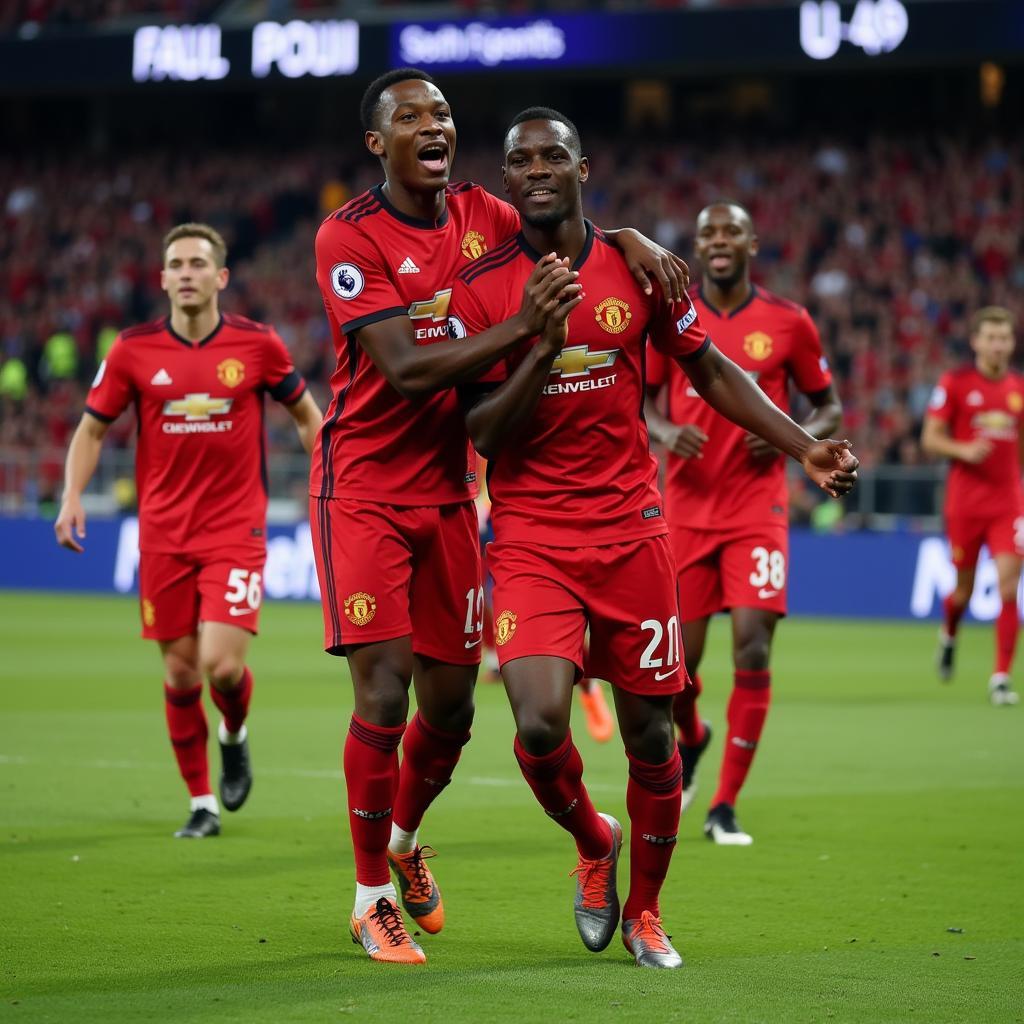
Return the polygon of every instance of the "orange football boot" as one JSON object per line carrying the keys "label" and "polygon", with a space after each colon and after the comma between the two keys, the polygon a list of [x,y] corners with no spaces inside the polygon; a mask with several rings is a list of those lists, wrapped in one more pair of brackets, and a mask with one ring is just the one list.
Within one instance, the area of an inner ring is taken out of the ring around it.
{"label": "orange football boot", "polygon": [[444,925],[444,908],[440,893],[430,871],[424,861],[437,855],[431,846],[417,847],[408,854],[397,854],[388,849],[387,854],[388,862],[397,880],[403,905],[417,927],[430,934],[439,933]]}
{"label": "orange football boot", "polygon": [[671,944],[670,939],[664,931],[661,920],[649,911],[644,910],[638,919],[626,920],[622,921],[622,938],[626,949],[633,955],[638,966],[647,968],[664,969],[671,969],[683,967],[683,960]]}
{"label": "orange football boot", "polygon": [[614,732],[614,723],[601,686],[597,680],[582,680],[579,686],[580,701],[584,711],[587,729],[592,738],[597,742],[602,743],[610,741]]}
{"label": "orange football boot", "polygon": [[361,945],[372,960],[383,962],[415,964],[426,963],[426,958],[422,949],[408,934],[400,911],[389,899],[382,897],[361,918],[351,917],[350,926],[353,943]]}

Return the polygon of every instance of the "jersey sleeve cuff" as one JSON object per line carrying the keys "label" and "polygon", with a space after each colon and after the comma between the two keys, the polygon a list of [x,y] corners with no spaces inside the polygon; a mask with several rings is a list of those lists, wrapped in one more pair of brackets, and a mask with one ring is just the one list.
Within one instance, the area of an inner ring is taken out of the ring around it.
{"label": "jersey sleeve cuff", "polygon": [[84,411],[100,421],[108,424],[113,422],[117,417],[104,414],[95,408],[88,405],[86,405]]}
{"label": "jersey sleeve cuff", "polygon": [[306,381],[298,371],[292,371],[276,384],[267,389],[272,398],[281,403],[287,405],[293,404],[300,399],[307,389]]}
{"label": "jersey sleeve cuff", "polygon": [[350,334],[366,326],[408,313],[407,307],[397,306],[381,310],[375,312],[345,323],[341,325],[342,333]]}
{"label": "jersey sleeve cuff", "polygon": [[709,334],[697,349],[687,354],[677,357],[680,361],[687,362],[692,362],[702,357],[707,351],[712,343]]}

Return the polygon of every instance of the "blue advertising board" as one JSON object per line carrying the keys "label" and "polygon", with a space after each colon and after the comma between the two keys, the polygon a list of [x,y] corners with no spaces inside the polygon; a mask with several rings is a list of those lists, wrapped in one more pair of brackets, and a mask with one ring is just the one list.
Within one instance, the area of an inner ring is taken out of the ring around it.
{"label": "blue advertising board", "polygon": [[[880,533],[866,531],[824,535],[796,529],[791,534],[789,601],[791,614],[859,618],[918,619],[938,616],[942,597],[952,589],[955,577],[944,538],[904,532]],[[138,562],[138,525],[136,519],[89,520],[85,554],[77,555],[56,546],[51,523],[38,518],[0,518],[0,530],[5,556],[0,565],[0,588],[120,593],[136,592]],[[268,529],[268,557],[263,580],[264,593],[271,600],[319,600],[319,595],[308,523],[290,525],[274,525]],[[978,621],[991,621],[999,613],[1000,603],[994,563],[983,552],[969,614]]]}

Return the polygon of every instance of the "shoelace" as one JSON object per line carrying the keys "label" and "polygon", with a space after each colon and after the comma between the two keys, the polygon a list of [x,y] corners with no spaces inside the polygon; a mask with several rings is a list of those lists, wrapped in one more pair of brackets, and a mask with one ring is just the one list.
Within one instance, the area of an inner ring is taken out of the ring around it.
{"label": "shoelace", "polygon": [[600,860],[588,860],[581,857],[577,867],[571,872],[569,878],[578,875],[583,891],[582,905],[589,909],[604,909],[607,904],[606,897],[607,880],[613,865],[610,859],[604,858]]}
{"label": "shoelace", "polygon": [[377,920],[392,946],[399,946],[411,941],[397,907],[382,896],[377,902],[375,912],[370,915],[370,920]]}
{"label": "shoelace", "polygon": [[653,951],[664,953],[668,951],[668,937],[664,931],[660,918],[655,917],[650,911],[643,911],[630,936],[631,942],[640,941]]}
{"label": "shoelace", "polygon": [[414,902],[427,900],[430,896],[432,888],[429,873],[424,860],[436,857],[436,852],[431,846],[423,846],[415,849],[410,856],[401,858],[411,871],[412,877],[405,897]]}

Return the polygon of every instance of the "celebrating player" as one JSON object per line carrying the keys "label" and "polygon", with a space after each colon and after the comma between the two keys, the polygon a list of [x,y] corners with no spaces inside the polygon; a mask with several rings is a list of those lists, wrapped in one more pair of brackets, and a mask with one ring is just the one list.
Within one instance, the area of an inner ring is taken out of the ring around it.
{"label": "celebrating player", "polygon": [[[344,764],[357,880],[351,934],[373,960],[422,964],[426,956],[406,931],[388,869],[395,871],[405,908],[421,930],[435,934],[444,924],[443,904],[417,837],[426,808],[448,783],[469,735],[482,633],[483,604],[476,514],[472,503],[476,474],[453,384],[476,377],[508,350],[540,329],[543,315],[576,276],[552,258],[530,274],[514,317],[470,342],[449,324],[449,302],[456,275],[519,226],[516,211],[471,183],[448,184],[457,139],[450,107],[428,74],[406,67],[384,75],[368,86],[361,107],[367,149],[381,161],[386,179],[324,220],[316,239],[317,276],[338,354],[331,404],[318,437],[311,475],[311,520],[325,623],[325,649],[349,658],[356,703],[345,745]],[[651,271],[669,296],[683,293],[686,265],[634,233],[622,234],[622,244],[635,252],[635,272],[650,291],[645,271]],[[418,711],[407,729],[409,683],[416,687]]]}
{"label": "celebrating player", "polygon": [[[719,782],[703,829],[718,844],[749,845],[753,839],[736,824],[735,805],[757,749],[771,699],[770,654],[776,622],[785,614],[788,561],[788,495],[784,462],[775,446],[728,420],[704,402],[684,374],[652,352],[648,368],[649,399],[645,410],[652,436],[668,448],[666,499],[672,544],[679,572],[686,664],[695,685],[677,698],[674,711],[683,763],[684,810],[695,798],[695,766],[712,738],[710,724],[700,719],[695,702],[702,689],[698,672],[711,614],[727,609],[731,611],[734,681],[727,712],[728,728]],[[841,407],[815,327],[805,309],[751,284],[750,262],[759,243],[748,211],[733,202],[716,202],[698,214],[695,247],[704,277],[693,304],[720,349],[750,376],[772,403],[787,412],[790,381],[809,398],[812,410],[801,426],[814,437],[827,437],[840,425]],[[667,393],[667,418],[660,412],[655,398],[663,388]]]}
{"label": "celebrating player", "polygon": [[613,683],[618,720],[629,762],[630,888],[622,913],[622,940],[641,966],[670,968],[682,965],[660,923],[659,896],[675,843],[680,810],[681,764],[672,729],[671,700],[685,686],[673,560],[643,417],[645,339],[683,366],[708,402],[800,460],[813,480],[833,494],[849,490],[857,463],[845,442],[816,441],[769,402],[739,369],[715,349],[686,298],[672,310],[640,289],[620,255],[583,215],[581,189],[590,171],[576,129],[566,117],[548,108],[530,108],[515,118],[505,138],[504,185],[522,219],[522,231],[460,274],[451,305],[460,331],[472,336],[514,315],[516,298],[541,255],[553,253],[577,272],[583,291],[560,302],[536,337],[509,356],[475,389],[463,388],[471,437],[488,460],[495,542],[487,549],[495,584],[495,631],[503,678],[517,724],[514,751],[525,778],[545,812],[577,840],[575,917],[584,944],[594,952],[606,947],[619,923],[616,869],[623,832],[617,820],[595,811],[583,781],[583,764],[569,728],[573,683],[584,675],[583,636],[590,623],[589,670]]}
{"label": "celebrating player", "polygon": [[170,300],[170,316],[121,332],[97,374],[67,455],[63,501],[55,526],[58,543],[80,553],[87,523],[80,496],[94,473],[109,424],[134,403],[140,421],[136,460],[140,534],[140,596],[143,637],[158,641],[164,662],[167,725],[179,769],[191,796],[191,814],[176,836],[195,839],[220,833],[219,806],[210,786],[207,758],[207,723],[201,699],[203,676],[209,681],[211,697],[223,716],[218,731],[222,760],[219,794],[226,810],[238,810],[247,798],[252,779],[246,724],[254,677],[245,660],[251,636],[257,632],[265,556],[266,491],[262,416],[264,391],[287,406],[306,450],[311,452],[321,414],[278,334],[267,325],[219,312],[219,293],[227,286],[226,247],[219,233],[205,224],[181,224],[166,235],[161,283]]}
{"label": "celebrating player", "polygon": [[974,365],[944,374],[934,390],[922,432],[922,446],[929,453],[951,459],[945,499],[946,528],[957,574],[955,588],[944,601],[944,625],[940,633],[938,671],[944,682],[952,678],[957,627],[970,599],[974,584],[976,563],[983,542],[995,561],[1002,607],[996,623],[995,667],[989,682],[989,698],[994,705],[1013,705],[1019,701],[1010,678],[1019,629],[1017,594],[1024,551],[1024,494],[1021,487],[1022,451],[1024,444],[1024,378],[1009,369],[1014,345],[1014,318],[1007,309],[986,306],[972,317],[970,343],[975,355]]}

